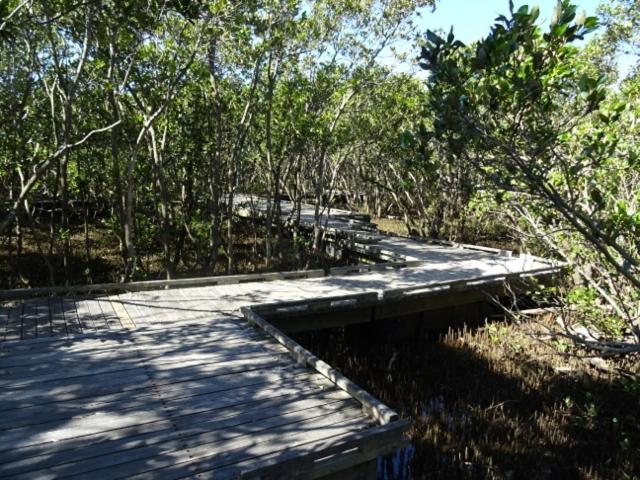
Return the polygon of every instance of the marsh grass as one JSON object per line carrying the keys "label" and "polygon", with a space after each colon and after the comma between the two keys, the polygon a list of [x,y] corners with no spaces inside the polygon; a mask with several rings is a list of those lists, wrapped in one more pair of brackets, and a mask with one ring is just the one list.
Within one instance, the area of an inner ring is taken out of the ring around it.
{"label": "marsh grass", "polygon": [[[298,339],[320,357],[411,420],[411,446],[391,461],[379,463],[379,478],[542,479],[562,478],[619,479],[640,478],[640,382],[606,374],[591,368],[582,360],[562,353],[532,336],[538,324],[509,324],[502,322],[489,324],[476,329],[464,329],[430,337],[410,336],[397,343],[388,342],[371,327],[314,332],[299,335]],[[639,373],[638,357],[617,362],[628,371]]]}

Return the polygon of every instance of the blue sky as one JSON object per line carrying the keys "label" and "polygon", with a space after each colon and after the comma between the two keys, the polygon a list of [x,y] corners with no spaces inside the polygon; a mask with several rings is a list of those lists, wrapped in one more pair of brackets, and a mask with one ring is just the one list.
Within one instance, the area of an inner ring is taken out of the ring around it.
{"label": "blue sky", "polygon": [[[497,16],[501,14],[508,15],[509,7],[509,0],[438,0],[435,12],[430,8],[422,9],[416,22],[420,32],[424,32],[428,29],[448,31],[453,26],[455,37],[466,43],[470,43],[487,35]],[[419,76],[426,75],[412,61],[418,54],[417,48],[411,43],[396,45],[399,51],[406,52],[408,56],[407,61],[399,64],[390,52],[385,52],[380,62],[395,66],[400,71],[412,71]],[[539,6],[540,10],[539,22],[543,25],[547,24],[558,0],[534,0],[530,2],[514,0],[514,8],[518,9],[522,5]],[[584,10],[588,16],[594,15],[601,0],[573,0],[578,7],[578,11]],[[622,58],[620,62],[621,73],[626,73],[630,67],[631,58]]]}
{"label": "blue sky", "polygon": [[[501,14],[508,15],[509,8],[508,0],[438,0],[436,10],[433,14],[430,9],[423,9],[421,19],[417,22],[421,30],[429,29],[433,30],[440,29],[448,31],[453,24],[455,36],[466,43],[479,39],[487,34],[495,18]],[[551,16],[557,0],[539,0],[530,2],[520,1],[514,1],[515,10],[525,4],[531,7],[535,5],[540,6],[540,14],[539,21],[547,22]],[[578,6],[578,11],[583,10],[589,15],[594,15],[600,0],[577,0],[573,2]]]}

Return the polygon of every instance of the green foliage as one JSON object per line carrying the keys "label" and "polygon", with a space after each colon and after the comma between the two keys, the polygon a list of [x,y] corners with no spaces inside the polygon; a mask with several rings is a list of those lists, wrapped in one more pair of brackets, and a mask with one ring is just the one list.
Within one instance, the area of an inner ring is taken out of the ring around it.
{"label": "green foliage", "polygon": [[[378,57],[389,44],[414,36],[413,15],[419,7],[432,4],[432,0],[334,1],[275,0],[238,2],[218,1],[78,2],[58,0],[47,2],[0,1],[0,106],[4,115],[0,133],[0,197],[12,201],[0,205],[2,236],[13,226],[49,222],[50,256],[62,253],[68,261],[73,254],[68,231],[78,216],[71,209],[77,199],[97,208],[89,216],[103,216],[120,243],[125,280],[158,249],[169,277],[180,264],[195,258],[193,268],[212,271],[224,240],[234,239],[227,215],[227,199],[240,189],[273,197],[315,193],[319,206],[340,181],[353,172],[353,155],[373,152],[369,134],[395,144],[412,122],[389,126],[382,123],[390,118],[371,99],[381,93],[386,82],[385,104],[396,117],[407,103],[416,111],[420,106],[406,79],[378,66]],[[39,200],[50,201],[63,214],[43,219],[29,207]],[[416,148],[407,142],[402,148],[408,158]]]}
{"label": "green foliage", "polygon": [[473,45],[463,45],[451,33],[445,38],[428,31],[421,55],[422,66],[429,71],[429,91],[422,140],[425,150],[438,146],[444,150],[438,164],[445,164],[445,158],[462,158],[468,170],[480,173],[506,217],[545,255],[551,251],[574,263],[584,282],[571,292],[568,301],[581,310],[589,323],[614,338],[620,339],[632,331],[640,342],[640,334],[634,324],[638,309],[634,303],[640,289],[640,237],[637,187],[640,176],[637,160],[638,97],[632,80],[627,80],[628,90],[616,91],[598,68],[591,67],[574,44],[597,29],[598,18],[577,13],[576,6],[565,0],[558,3],[547,30],[543,32],[538,25],[539,10],[525,6],[498,17],[488,36]]}

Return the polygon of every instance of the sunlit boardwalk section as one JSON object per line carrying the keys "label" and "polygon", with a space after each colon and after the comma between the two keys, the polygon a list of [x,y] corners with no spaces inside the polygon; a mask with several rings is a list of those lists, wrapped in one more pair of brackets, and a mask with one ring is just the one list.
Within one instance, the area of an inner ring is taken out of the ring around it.
{"label": "sunlit boardwalk section", "polygon": [[[374,476],[375,459],[404,444],[407,425],[396,413],[286,336],[290,332],[379,321],[454,303],[477,301],[485,292],[502,284],[556,272],[559,267],[543,259],[466,246],[446,245],[381,234],[349,217],[347,212],[338,212],[326,222],[327,232],[340,239],[340,246],[390,263],[306,271],[133,283],[0,292],[0,325],[0,477],[32,479],[77,478],[248,478],[317,478],[361,469],[359,475]],[[311,226],[312,215],[305,206],[303,221]]]}
{"label": "sunlit boardwalk section", "polygon": [[[176,322],[81,335],[68,339],[52,337],[6,342],[2,345],[0,411],[0,478],[43,478],[181,478],[199,473],[202,478],[249,478],[260,473],[277,479],[292,473],[311,472],[311,476],[319,476],[375,458],[402,443],[403,421],[382,424],[369,416],[359,401],[311,368],[296,363],[286,348],[238,318],[212,315],[207,322]],[[143,317],[140,324],[150,325]]]}

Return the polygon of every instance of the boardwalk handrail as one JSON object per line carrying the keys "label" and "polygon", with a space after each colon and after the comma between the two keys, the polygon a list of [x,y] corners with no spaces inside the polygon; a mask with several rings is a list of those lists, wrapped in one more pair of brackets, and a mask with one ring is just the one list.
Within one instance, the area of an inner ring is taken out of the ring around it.
{"label": "boardwalk handrail", "polygon": [[378,301],[378,294],[374,292],[361,293],[295,301],[291,301],[264,303],[251,306],[252,310],[262,316],[286,316],[292,314],[306,314],[336,309],[344,310],[352,308],[359,308],[376,304]]}
{"label": "boardwalk handrail", "polygon": [[565,265],[557,267],[545,267],[522,273],[510,273],[489,275],[471,279],[440,282],[384,291],[381,300],[376,292],[371,292],[296,301],[270,303],[241,307],[241,312],[246,321],[258,328],[284,346],[299,363],[312,368],[360,402],[364,411],[382,425],[398,420],[397,413],[296,342],[264,318],[262,315],[269,315],[272,320],[282,316],[306,314],[324,310],[341,310],[379,305],[406,295],[428,295],[448,290],[453,290],[485,286],[489,284],[505,282],[518,279],[558,273]]}
{"label": "boardwalk handrail", "polygon": [[406,235],[384,230],[378,230],[378,234],[398,238],[409,239],[417,242],[445,246],[467,250],[478,251],[502,256],[520,258],[526,258],[534,260],[541,263],[553,264],[560,263],[564,265],[566,263],[526,253],[515,253],[511,250],[501,249],[479,245],[476,245],[428,237],[422,237],[414,235]]}
{"label": "boardwalk handrail", "polygon": [[283,272],[275,272],[251,274],[225,275],[166,280],[157,280],[121,283],[107,283],[84,285],[43,287],[0,290],[0,300],[15,300],[41,296],[72,293],[119,292],[132,292],[170,288],[185,288],[269,281],[316,278],[327,276],[358,274],[376,271],[395,270],[403,268],[411,268],[423,265],[424,261],[399,261],[376,264],[360,264],[352,266],[330,268],[328,272],[322,269],[304,270],[298,270]]}
{"label": "boardwalk handrail", "polygon": [[462,290],[477,287],[485,286],[489,284],[500,283],[531,277],[556,274],[561,272],[568,265],[563,263],[556,266],[544,267],[524,272],[502,273],[461,280],[454,280],[431,283],[387,290],[383,292],[383,300],[409,295],[412,295],[440,293],[445,290]]}
{"label": "boardwalk handrail", "polygon": [[[274,339],[286,348],[299,364],[310,367],[325,377],[338,387],[346,392],[361,403],[363,410],[380,424],[385,425],[399,419],[398,414],[389,407],[380,401],[325,362],[321,360],[254,311],[252,307],[242,307],[241,312],[244,318],[250,323]],[[334,297],[333,300],[337,300],[341,297]]]}
{"label": "boardwalk handrail", "polygon": [[[365,224],[359,226],[358,230],[340,228],[333,226],[324,226],[322,221],[319,227],[324,232],[347,237],[357,244],[358,240],[353,238],[359,234],[366,235],[366,231],[379,235],[407,239],[423,243],[446,246],[467,250],[478,251],[497,255],[505,257],[527,257],[542,263],[553,263],[548,259],[532,255],[527,253],[515,254],[510,250],[463,243],[429,237],[423,237],[415,235],[406,235],[390,231],[377,229],[377,227],[367,228],[366,221],[371,221],[371,216],[367,214],[339,209],[331,209],[331,213],[328,214],[327,220],[335,220],[350,223],[354,220],[357,222],[365,220]],[[260,217],[261,211],[251,208],[251,214]],[[249,203],[247,200],[238,202],[238,208]],[[251,200],[251,205],[255,206],[253,202],[253,196],[250,196]],[[257,197],[258,202],[263,201],[262,197]],[[303,227],[311,228],[311,225],[300,225]],[[323,219],[327,214],[322,214]]]}

